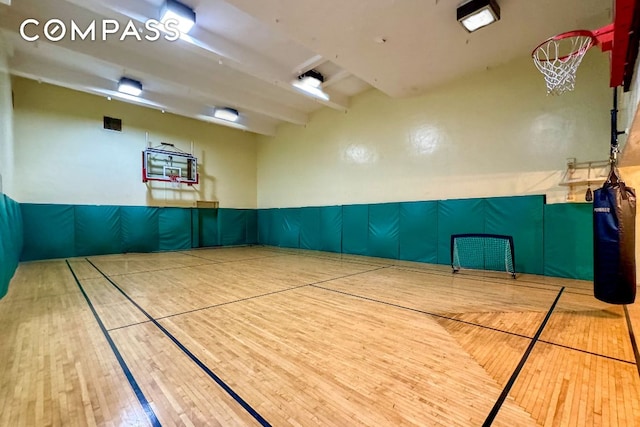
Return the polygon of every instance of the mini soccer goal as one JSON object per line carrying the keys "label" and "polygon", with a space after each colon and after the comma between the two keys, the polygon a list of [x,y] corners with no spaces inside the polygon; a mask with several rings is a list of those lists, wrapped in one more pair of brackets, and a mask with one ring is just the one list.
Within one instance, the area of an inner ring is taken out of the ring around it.
{"label": "mini soccer goal", "polygon": [[510,274],[515,279],[516,275],[515,270],[515,261],[513,240],[512,236],[488,234],[457,234],[451,236],[451,265],[454,274],[463,269],[469,269],[499,271],[504,271]]}

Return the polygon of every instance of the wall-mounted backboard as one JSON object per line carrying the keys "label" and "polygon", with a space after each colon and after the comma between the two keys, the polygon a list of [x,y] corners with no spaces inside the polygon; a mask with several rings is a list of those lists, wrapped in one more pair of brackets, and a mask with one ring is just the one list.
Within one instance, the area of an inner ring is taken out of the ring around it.
{"label": "wall-mounted backboard", "polygon": [[190,185],[198,184],[199,178],[197,167],[197,158],[190,154],[177,149],[173,144],[163,143],[158,147],[145,149],[142,153],[142,174],[143,182],[156,181],[178,183],[182,183]]}

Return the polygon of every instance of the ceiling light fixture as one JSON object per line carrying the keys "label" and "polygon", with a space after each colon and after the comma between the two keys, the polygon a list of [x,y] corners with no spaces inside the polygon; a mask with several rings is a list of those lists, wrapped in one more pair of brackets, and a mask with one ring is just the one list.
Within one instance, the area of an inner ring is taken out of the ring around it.
{"label": "ceiling light fixture", "polygon": [[130,95],[138,97],[142,92],[143,88],[141,82],[127,77],[122,77],[119,82],[118,87],[118,91]]}
{"label": "ceiling light fixture", "polygon": [[190,31],[195,24],[196,20],[196,15],[193,9],[176,0],[166,0],[162,8],[160,22],[164,24],[171,19],[175,20],[179,23],[176,27],[181,33],[186,34]]}
{"label": "ceiling light fixture", "polygon": [[321,87],[324,80],[324,76],[320,73],[314,70],[310,70],[298,76],[298,78],[291,84],[296,88],[306,93],[318,98],[329,101],[329,95],[324,92]]}
{"label": "ceiling light fixture", "polygon": [[226,108],[216,108],[214,112],[214,117],[219,119],[234,122],[238,121],[239,115],[238,111],[232,108],[224,107]]}
{"label": "ceiling light fixture", "polygon": [[457,9],[457,19],[469,33],[477,30],[499,20],[500,18],[500,8],[498,4],[495,0],[473,0],[461,5]]}

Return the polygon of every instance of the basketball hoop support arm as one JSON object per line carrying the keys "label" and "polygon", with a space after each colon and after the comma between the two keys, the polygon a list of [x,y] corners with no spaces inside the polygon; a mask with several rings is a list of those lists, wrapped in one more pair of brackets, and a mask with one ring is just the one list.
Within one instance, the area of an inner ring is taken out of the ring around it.
{"label": "basketball hoop support arm", "polygon": [[610,52],[613,48],[614,30],[615,26],[614,23],[612,23],[593,31],[594,36],[596,41],[595,45],[599,46],[602,52]]}
{"label": "basketball hoop support arm", "polygon": [[624,134],[626,131],[619,131],[617,127],[618,100],[618,88],[614,86],[613,91],[613,107],[611,111],[611,135],[610,160],[613,166],[615,166],[617,162],[618,146],[618,136]]}

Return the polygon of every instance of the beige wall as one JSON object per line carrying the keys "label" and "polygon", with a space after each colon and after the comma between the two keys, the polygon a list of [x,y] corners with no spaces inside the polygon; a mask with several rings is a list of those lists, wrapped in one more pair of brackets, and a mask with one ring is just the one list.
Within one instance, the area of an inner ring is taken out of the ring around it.
{"label": "beige wall", "polygon": [[354,98],[347,114],[324,109],[314,114],[306,127],[281,126],[276,137],[261,137],[258,152],[258,205],[263,208],[274,207],[320,205],[512,195],[547,194],[549,202],[565,201],[567,188],[558,186],[565,168],[567,158],[574,157],[581,161],[608,159],[611,93],[608,83],[608,59],[599,52],[589,52],[578,72],[576,91],[557,97],[547,96],[542,76],[527,57],[438,88],[426,95],[409,99],[390,99],[378,91],[371,90]]}
{"label": "beige wall", "polygon": [[[208,200],[219,201],[220,207],[239,208],[255,208],[257,200],[256,191],[256,138],[254,134],[186,118],[66,89],[19,78],[13,78],[15,97],[15,191],[18,202],[37,203],[140,205],[161,206],[193,206],[196,200]],[[189,151],[193,141],[200,168],[201,184],[196,187],[181,186],[178,191],[169,184],[155,182],[148,185],[141,182],[141,153],[145,146],[146,132],[155,147],[162,142],[173,143],[182,150]],[[123,129],[121,133],[102,129],[104,115],[123,119]]]}
{"label": "beige wall", "polygon": [[8,51],[5,42],[0,32],[0,183],[0,191],[10,196],[15,198],[13,186],[13,175],[14,153],[13,122],[12,93],[11,80],[8,71]]}

